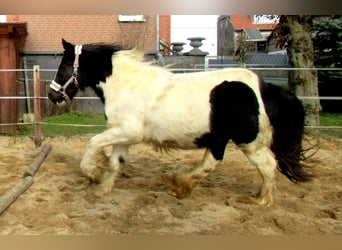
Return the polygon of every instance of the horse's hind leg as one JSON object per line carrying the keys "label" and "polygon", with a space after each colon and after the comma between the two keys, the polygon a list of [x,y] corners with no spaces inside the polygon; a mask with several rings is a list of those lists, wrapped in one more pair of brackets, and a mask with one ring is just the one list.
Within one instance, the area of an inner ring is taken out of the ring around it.
{"label": "horse's hind leg", "polygon": [[277,163],[270,149],[266,146],[258,147],[255,142],[242,146],[240,144],[239,146],[246,155],[252,164],[253,164],[257,167],[258,171],[262,177],[263,180],[261,188],[259,192],[255,197],[251,197],[243,196],[238,198],[237,201],[247,203],[255,203],[261,205],[271,206],[273,202],[273,198],[272,193],[275,186],[275,172]]}
{"label": "horse's hind leg", "polygon": [[200,164],[193,170],[191,172],[178,175],[166,176],[162,176],[162,180],[169,189],[169,194],[178,198],[182,199],[189,195],[191,191],[196,185],[199,181],[206,177],[215,167],[220,161],[216,160],[213,156],[210,149],[206,149],[204,156]]}

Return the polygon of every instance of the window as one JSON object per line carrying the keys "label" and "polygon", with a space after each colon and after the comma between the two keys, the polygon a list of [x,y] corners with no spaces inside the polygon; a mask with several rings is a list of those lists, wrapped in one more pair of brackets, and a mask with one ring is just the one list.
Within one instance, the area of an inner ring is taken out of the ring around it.
{"label": "window", "polygon": [[6,15],[0,15],[0,24],[2,22],[6,22]]}
{"label": "window", "polygon": [[257,52],[267,52],[267,42],[265,41],[258,41],[257,44]]}
{"label": "window", "polygon": [[119,15],[119,22],[144,22],[146,21],[144,17],[144,15]]}

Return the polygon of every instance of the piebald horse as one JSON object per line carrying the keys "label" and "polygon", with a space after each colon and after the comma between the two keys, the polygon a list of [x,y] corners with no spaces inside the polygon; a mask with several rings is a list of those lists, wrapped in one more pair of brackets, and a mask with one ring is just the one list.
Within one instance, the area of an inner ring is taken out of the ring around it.
{"label": "piebald horse", "polygon": [[[174,74],[164,68],[152,65],[145,61],[142,53],[134,49],[124,49],[121,45],[109,44],[97,44],[74,45],[62,39],[64,54],[54,80],[51,82],[48,96],[51,101],[58,104],[73,99],[77,92],[87,87],[91,87],[103,101],[104,105],[107,127],[105,131],[91,138],[80,164],[83,174],[92,180],[98,182],[97,193],[104,194],[111,192],[121,164],[125,163],[130,145],[141,143],[151,143],[154,147],[165,150],[174,149],[204,149],[204,157],[197,167],[183,174],[164,176],[164,181],[170,190],[170,194],[180,198],[186,197],[201,179],[209,174],[223,159],[227,143],[231,140],[242,150],[251,163],[255,165],[262,178],[262,184],[258,194],[238,198],[239,201],[269,206],[273,203],[273,192],[275,185],[275,170],[277,169],[295,183],[309,180],[312,175],[304,170],[302,140],[305,114],[301,102],[289,91],[283,88],[265,83],[252,71],[242,68],[227,68],[214,71],[179,74]],[[110,157],[107,161],[102,148],[113,145]],[[107,164],[107,170],[103,171],[103,164]]]}

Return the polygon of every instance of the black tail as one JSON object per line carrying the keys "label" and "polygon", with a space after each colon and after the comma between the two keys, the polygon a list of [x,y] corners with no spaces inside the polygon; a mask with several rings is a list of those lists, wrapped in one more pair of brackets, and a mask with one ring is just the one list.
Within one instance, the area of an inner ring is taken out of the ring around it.
{"label": "black tail", "polygon": [[307,166],[303,163],[305,159],[302,143],[304,130],[304,121],[305,113],[301,102],[293,93],[288,90],[281,87],[270,84],[262,83],[260,86],[262,98],[271,124],[273,127],[273,143],[271,148],[275,155],[278,162],[278,170],[290,180],[296,183],[306,181],[312,178],[312,174],[308,173],[303,169]]}

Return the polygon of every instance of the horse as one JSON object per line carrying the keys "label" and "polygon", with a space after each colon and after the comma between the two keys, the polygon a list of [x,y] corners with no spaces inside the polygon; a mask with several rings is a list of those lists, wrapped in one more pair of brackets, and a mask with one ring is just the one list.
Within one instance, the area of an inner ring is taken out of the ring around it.
{"label": "horse", "polygon": [[[223,159],[227,143],[232,140],[257,169],[263,180],[258,194],[240,196],[236,199],[240,202],[269,206],[273,205],[273,194],[275,187],[276,168],[291,181],[297,183],[310,180],[313,175],[305,169],[303,142],[305,112],[299,99],[287,89],[264,82],[256,73],[244,68],[228,68],[202,72],[176,74],[145,60],[142,52],[135,49],[126,48],[118,44],[95,43],[75,45],[62,39],[64,53],[56,75],[50,86],[48,97],[54,104],[61,104],[73,99],[78,91],[90,86],[103,101],[107,127],[105,131],[92,137],[88,143],[80,163],[81,172],[92,181],[97,182],[96,193],[102,195],[112,192],[115,180],[121,165],[125,164],[130,146],[139,143],[150,143],[156,149],[163,151],[178,149],[184,150],[193,149],[201,149],[205,152],[203,158],[195,168],[180,174],[163,175],[162,179],[169,190],[169,194],[181,199],[187,197],[195,186],[212,171]],[[105,146],[112,146],[112,152],[108,158],[102,151]]]}

